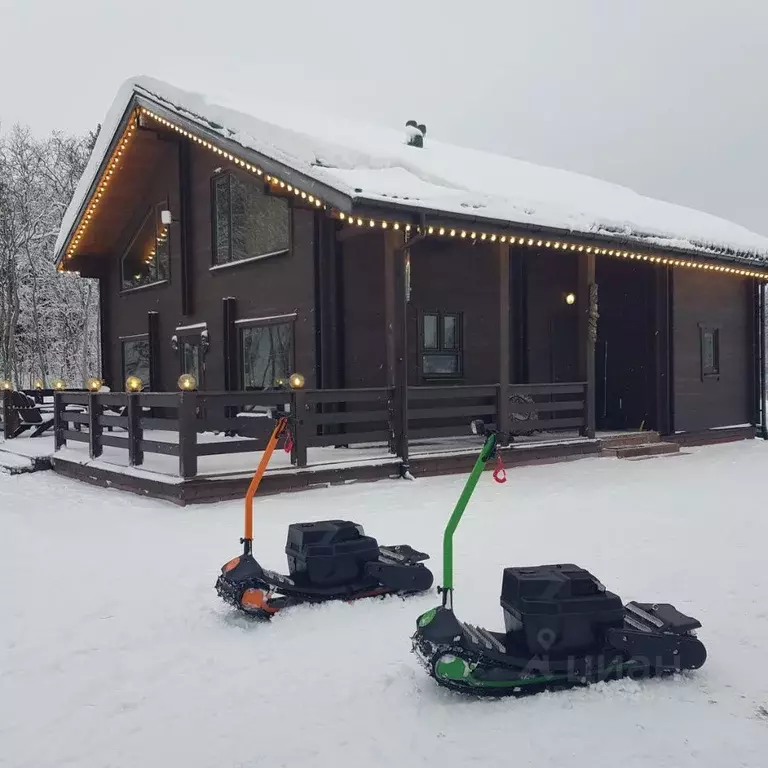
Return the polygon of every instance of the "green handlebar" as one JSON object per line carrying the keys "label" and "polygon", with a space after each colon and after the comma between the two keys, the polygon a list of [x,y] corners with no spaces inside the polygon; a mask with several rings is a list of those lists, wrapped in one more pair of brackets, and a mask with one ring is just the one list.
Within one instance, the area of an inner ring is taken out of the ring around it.
{"label": "green handlebar", "polygon": [[453,588],[453,535],[458,525],[472,495],[488,460],[493,456],[496,447],[497,437],[495,433],[490,433],[487,437],[484,445],[472,470],[445,529],[443,545],[443,592],[448,594]]}

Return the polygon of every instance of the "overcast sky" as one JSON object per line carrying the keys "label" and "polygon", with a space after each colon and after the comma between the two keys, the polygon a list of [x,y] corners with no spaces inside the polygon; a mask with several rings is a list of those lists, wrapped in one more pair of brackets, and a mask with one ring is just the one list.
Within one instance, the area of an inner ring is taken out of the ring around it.
{"label": "overcast sky", "polygon": [[39,134],[55,129],[83,132],[102,120],[122,80],[143,73],[230,102],[247,93],[248,100],[305,104],[313,109],[399,127],[412,117],[428,125],[428,136],[605,178],[653,196],[716,213],[768,235],[768,193],[766,187],[768,124],[768,3],[763,0],[197,0],[0,0],[0,123],[27,123]]}

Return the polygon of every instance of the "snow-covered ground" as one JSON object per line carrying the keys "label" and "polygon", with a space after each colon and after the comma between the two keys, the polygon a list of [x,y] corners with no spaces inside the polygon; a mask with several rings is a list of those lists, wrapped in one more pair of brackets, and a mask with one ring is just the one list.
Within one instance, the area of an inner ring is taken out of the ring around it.
{"label": "snow-covered ground", "polygon": [[[250,624],[219,602],[212,587],[220,565],[238,551],[242,508],[238,502],[182,509],[164,503],[85,486],[47,472],[0,479],[0,766],[106,768],[146,766],[225,767],[333,766],[568,766],[572,768],[724,768],[768,765],[768,571],[765,560],[768,520],[763,499],[768,445],[757,441],[701,449],[679,457],[637,461],[594,459],[510,470],[508,484],[500,486],[484,475],[456,540],[457,613],[474,623],[500,627],[499,592],[503,565],[575,560],[627,599],[668,600],[701,619],[710,659],[701,671],[677,680],[617,683],[518,700],[476,700],[441,690],[423,672],[408,648],[416,616],[437,601],[437,596],[296,608],[267,624]],[[383,543],[407,542],[431,552],[439,576],[441,530],[464,478],[453,476],[415,481],[385,481],[262,498],[257,505],[256,552],[269,567],[284,566],[284,538],[288,522],[341,516],[358,520]]]}

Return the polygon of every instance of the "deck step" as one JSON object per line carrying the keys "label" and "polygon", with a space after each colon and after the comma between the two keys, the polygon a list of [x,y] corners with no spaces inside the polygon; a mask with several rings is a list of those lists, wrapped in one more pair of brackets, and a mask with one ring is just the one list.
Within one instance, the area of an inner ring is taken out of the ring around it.
{"label": "deck step", "polygon": [[599,437],[599,442],[602,450],[608,450],[631,446],[642,445],[659,442],[660,438],[659,433],[655,431],[640,431]]}
{"label": "deck step", "polygon": [[624,459],[676,454],[680,452],[680,447],[678,443],[662,442],[653,442],[653,443],[625,446],[602,451],[604,455],[611,455]]}

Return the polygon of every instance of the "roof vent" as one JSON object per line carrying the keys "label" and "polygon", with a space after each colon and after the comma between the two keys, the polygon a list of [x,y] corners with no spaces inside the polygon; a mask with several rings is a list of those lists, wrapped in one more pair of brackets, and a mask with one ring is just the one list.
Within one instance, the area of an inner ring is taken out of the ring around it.
{"label": "roof vent", "polygon": [[418,124],[413,120],[409,120],[406,124],[407,144],[416,147],[423,148],[424,137],[426,134],[426,126],[423,124]]}

